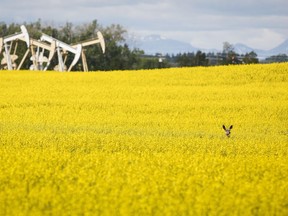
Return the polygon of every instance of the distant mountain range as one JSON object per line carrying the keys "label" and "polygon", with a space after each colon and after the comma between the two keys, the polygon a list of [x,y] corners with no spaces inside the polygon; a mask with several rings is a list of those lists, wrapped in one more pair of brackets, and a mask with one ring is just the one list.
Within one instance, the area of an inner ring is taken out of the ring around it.
{"label": "distant mountain range", "polygon": [[[149,35],[141,38],[129,37],[127,41],[130,47],[134,48],[138,48],[144,50],[145,54],[154,55],[157,53],[166,54],[174,54],[192,52],[196,52],[199,50],[203,52],[220,52],[223,50],[211,49],[204,49],[192,46],[190,43],[162,37],[159,35]],[[245,54],[253,51],[257,54],[259,58],[265,58],[273,55],[284,54],[288,55],[288,39],[273,49],[267,50],[254,49],[244,44],[238,43],[233,45],[235,52],[239,54]]]}

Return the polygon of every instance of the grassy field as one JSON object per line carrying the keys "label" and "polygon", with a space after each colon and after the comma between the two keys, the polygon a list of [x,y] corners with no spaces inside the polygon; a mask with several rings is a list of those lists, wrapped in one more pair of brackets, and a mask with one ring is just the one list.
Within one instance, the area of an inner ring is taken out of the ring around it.
{"label": "grassy field", "polygon": [[[0,71],[0,215],[173,215],[288,215],[288,63],[277,64],[182,68],[154,70],[83,73],[36,72],[24,71]],[[233,125],[230,138],[226,137],[222,124],[228,126]]]}

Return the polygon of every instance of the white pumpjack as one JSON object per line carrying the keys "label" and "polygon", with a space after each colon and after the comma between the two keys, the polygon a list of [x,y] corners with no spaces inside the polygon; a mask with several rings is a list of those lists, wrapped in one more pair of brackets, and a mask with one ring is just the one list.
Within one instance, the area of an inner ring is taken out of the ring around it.
{"label": "white pumpjack", "polygon": [[[96,44],[100,44],[101,49],[103,54],[105,53],[105,41],[103,36],[101,32],[99,30],[97,33],[97,38],[95,38],[78,43],[74,45],[71,45],[75,48],[79,45],[81,45],[82,48],[85,47],[90,46]],[[88,71],[88,67],[86,58],[85,51],[84,49],[83,48],[81,54],[82,58],[83,69],[86,73]]]}
{"label": "white pumpjack", "polygon": [[82,46],[79,44],[75,47],[73,47],[63,42],[45,34],[42,34],[41,38],[40,39],[41,41],[45,41],[51,43],[51,44],[55,42],[56,46],[57,55],[58,59],[58,68],[56,67],[54,68],[60,71],[66,71],[66,67],[65,65],[66,57],[63,61],[63,54],[67,54],[67,51],[74,54],[75,55],[73,60],[71,64],[68,69],[68,71],[71,71],[72,67],[77,63],[81,55],[82,50]]}
{"label": "white pumpjack", "polygon": [[[21,32],[22,33],[16,33],[12,35],[4,37],[4,38],[0,40],[1,45],[0,46],[0,50],[1,52],[3,45],[4,47],[4,54],[3,52],[4,58],[1,62],[2,65],[6,65],[8,70],[11,70],[16,69],[16,65],[15,61],[18,57],[16,54],[18,44],[18,40],[22,40],[26,42],[27,48],[29,48],[30,44],[30,40],[28,32],[25,26],[23,25],[20,26]],[[11,54],[11,52],[14,40],[15,42],[16,40],[16,45],[15,45],[13,54]]]}

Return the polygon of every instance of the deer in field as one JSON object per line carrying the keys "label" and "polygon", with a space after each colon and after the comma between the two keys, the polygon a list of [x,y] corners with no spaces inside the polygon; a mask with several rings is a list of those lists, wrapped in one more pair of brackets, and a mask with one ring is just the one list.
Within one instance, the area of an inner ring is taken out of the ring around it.
{"label": "deer in field", "polygon": [[228,130],[225,126],[224,124],[223,126],[222,126],[225,131],[226,136],[229,137],[230,137],[231,130],[233,127],[233,125],[230,126]]}

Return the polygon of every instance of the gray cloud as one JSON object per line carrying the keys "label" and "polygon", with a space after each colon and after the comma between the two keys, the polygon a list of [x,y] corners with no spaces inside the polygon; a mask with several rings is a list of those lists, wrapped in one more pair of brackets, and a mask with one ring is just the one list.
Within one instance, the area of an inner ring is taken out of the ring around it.
{"label": "gray cloud", "polygon": [[287,10],[288,0],[263,0],[259,1],[247,0],[236,1],[228,0],[212,0],[208,1],[198,0],[180,0],[176,1],[172,0],[144,0],[140,1],[134,0],[65,0],[1,0],[0,21],[11,22],[25,22],[36,21],[39,17],[42,21],[63,22],[73,22],[77,23],[90,22],[96,18],[102,25],[109,25],[113,23],[120,24],[133,33],[140,34],[152,34],[156,33],[168,37],[177,38],[190,42],[195,46],[216,47],[221,47],[223,41],[246,43],[257,48],[271,48],[288,38],[288,14]]}

